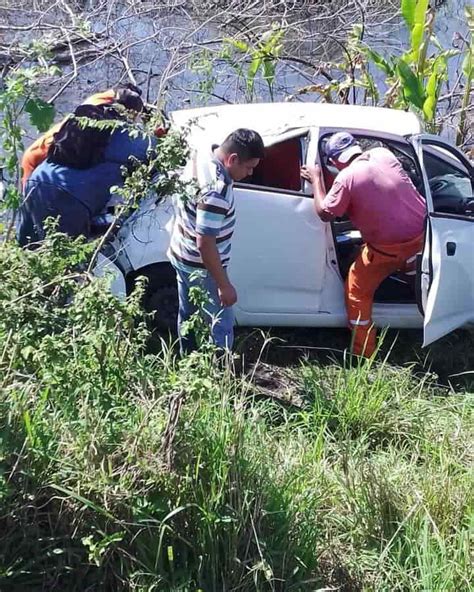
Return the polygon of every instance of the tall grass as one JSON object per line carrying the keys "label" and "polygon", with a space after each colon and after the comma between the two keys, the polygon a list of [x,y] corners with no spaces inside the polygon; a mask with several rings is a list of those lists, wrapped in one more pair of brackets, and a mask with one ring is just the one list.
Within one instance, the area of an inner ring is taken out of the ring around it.
{"label": "tall grass", "polygon": [[436,385],[430,377],[419,378],[411,366],[395,367],[388,360],[358,365],[302,363],[288,370],[289,386],[300,394],[301,405],[285,405],[259,393],[253,374],[236,376],[231,367],[216,363],[212,352],[202,352],[180,361],[165,343],[155,355],[147,352],[147,326],[140,318],[139,295],[119,304],[109,295],[103,283],[76,273],[88,256],[88,247],[53,236],[42,250],[26,254],[11,246],[1,248],[0,262],[0,591],[102,590],[165,591],[309,591],[321,589],[391,591],[466,591],[471,589],[473,394],[450,392]]}

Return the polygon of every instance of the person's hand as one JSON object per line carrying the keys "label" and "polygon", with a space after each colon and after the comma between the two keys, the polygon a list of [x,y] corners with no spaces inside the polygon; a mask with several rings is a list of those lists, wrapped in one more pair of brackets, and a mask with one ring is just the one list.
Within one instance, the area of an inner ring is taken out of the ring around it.
{"label": "person's hand", "polygon": [[310,183],[312,183],[314,179],[321,175],[321,169],[319,165],[302,165],[300,173],[301,177]]}
{"label": "person's hand", "polygon": [[237,302],[237,292],[233,286],[230,282],[218,288],[218,293],[222,307],[229,307]]}

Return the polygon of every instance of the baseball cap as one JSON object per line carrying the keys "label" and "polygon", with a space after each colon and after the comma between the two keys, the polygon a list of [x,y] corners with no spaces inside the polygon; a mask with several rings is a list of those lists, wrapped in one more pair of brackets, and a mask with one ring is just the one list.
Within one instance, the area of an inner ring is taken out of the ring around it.
{"label": "baseball cap", "polygon": [[330,136],[325,145],[325,153],[328,158],[335,159],[342,163],[346,163],[355,155],[362,153],[362,149],[353,136],[347,132],[338,132]]}

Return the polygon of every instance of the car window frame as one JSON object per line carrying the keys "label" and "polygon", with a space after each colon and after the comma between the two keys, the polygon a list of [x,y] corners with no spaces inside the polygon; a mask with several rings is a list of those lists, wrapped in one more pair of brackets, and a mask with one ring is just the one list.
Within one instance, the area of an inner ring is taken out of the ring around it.
{"label": "car window frame", "polygon": [[[371,130],[358,129],[349,131],[356,138],[365,138],[381,142],[387,145],[394,143],[404,147],[406,151],[401,150],[398,146],[395,146],[396,150],[404,153],[406,157],[411,159],[413,163],[420,180],[418,190],[425,200],[426,205],[426,199],[421,166],[413,146],[404,136],[398,136],[390,134],[378,133]],[[326,159],[322,149],[324,139],[331,135],[340,131],[347,131],[341,128],[325,128],[321,127],[319,131],[317,142],[316,157],[315,162],[321,166],[327,168]],[[350,224],[352,229],[355,229],[346,214],[343,216],[332,220],[330,224],[331,232],[334,248],[337,252],[337,236],[341,230],[344,224]],[[342,270],[338,255],[337,258],[339,271],[342,278]],[[325,185],[325,192],[331,191]],[[426,212],[428,216],[428,210],[426,206]]]}
{"label": "car window frame", "polygon": [[[410,142],[402,136],[393,137],[391,136],[376,135],[372,130],[355,130],[351,132],[355,139],[366,139],[380,142],[395,150],[395,157],[397,151],[402,153],[405,157],[410,159],[414,165],[419,181],[419,187],[415,186],[422,196],[426,199],[421,167],[414,149]],[[326,158],[322,150],[323,141],[327,137],[338,131],[345,131],[336,128],[332,130],[326,129],[321,131],[318,141],[318,146],[317,150],[318,156],[318,161],[322,167],[326,168],[332,174],[328,166]],[[407,150],[402,150],[402,147],[407,148]]]}
{"label": "car window frame", "polygon": [[[307,193],[305,190],[305,183],[303,179],[301,179],[301,190],[293,190],[249,183],[245,183],[241,181],[235,182],[233,184],[234,189],[242,189],[254,191],[264,191],[270,193],[275,193],[281,195],[295,196],[308,198],[312,198],[312,193]],[[299,139],[301,143],[301,165],[306,164],[308,153],[308,149],[311,139],[309,131],[305,131],[303,134],[294,137]]]}
{"label": "car window frame", "polygon": [[266,186],[250,184],[239,182],[234,182],[233,187],[234,189],[245,190],[253,192],[264,192],[295,197],[307,198],[312,199],[312,194],[307,193],[300,191],[274,188]]}
{"label": "car window frame", "polygon": [[[454,161],[458,160],[466,169],[463,173],[470,179],[474,194],[474,185],[473,166],[469,161],[456,146],[452,146],[441,138],[436,136],[422,134],[415,136],[413,140],[420,139],[423,160],[425,153],[424,147],[432,145],[436,146],[447,151],[450,155],[454,155],[449,160]],[[424,175],[424,186],[425,184],[425,177],[430,193],[430,197],[433,207],[432,211],[428,208],[428,217],[441,218],[445,218],[453,220],[459,220],[474,223],[474,215],[465,215],[456,213],[436,211],[431,191],[429,187],[429,182],[426,167],[423,167]],[[435,158],[440,158],[436,155],[428,153]],[[425,196],[426,201],[428,206],[428,201]],[[411,141],[409,143],[413,145]]]}

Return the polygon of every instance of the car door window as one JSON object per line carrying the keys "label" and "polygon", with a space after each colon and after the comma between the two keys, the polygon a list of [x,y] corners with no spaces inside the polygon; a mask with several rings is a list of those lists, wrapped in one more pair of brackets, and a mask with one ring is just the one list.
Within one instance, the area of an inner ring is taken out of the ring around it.
{"label": "car door window", "polygon": [[272,189],[302,192],[303,188],[303,184],[300,174],[300,168],[304,161],[306,146],[306,136],[288,139],[265,148],[265,156],[254,170],[253,174],[241,182],[246,185],[250,185]]}
{"label": "car door window", "polygon": [[[412,147],[407,143],[399,142],[394,140],[384,139],[373,136],[354,134],[355,139],[359,142],[364,151],[379,147],[383,147],[389,149],[397,158],[417,189],[423,193],[423,186],[422,179],[415,157]],[[328,192],[338,172],[336,168],[329,164],[324,156],[324,145],[331,134],[327,134],[320,139],[320,155],[323,166],[324,179],[326,189]]]}
{"label": "car door window", "polygon": [[428,179],[435,212],[461,215],[470,217],[474,217],[474,198],[471,178],[462,162],[453,154],[446,153],[442,148],[435,146],[426,146],[423,150],[424,164]]}

